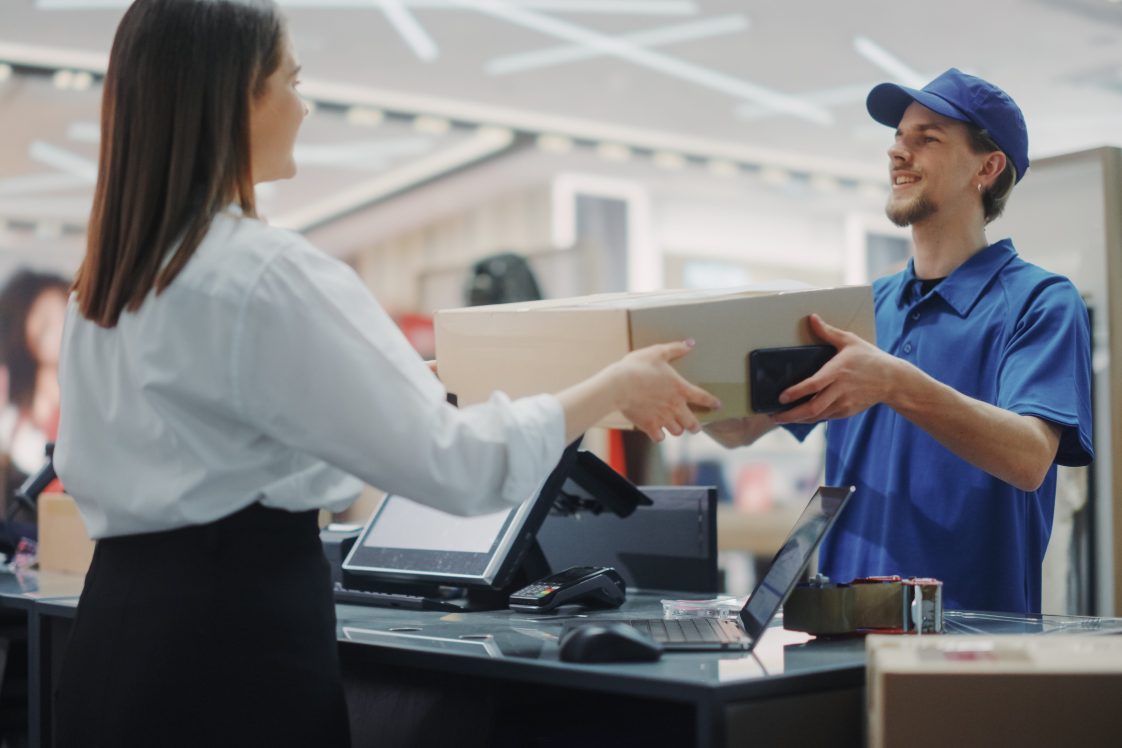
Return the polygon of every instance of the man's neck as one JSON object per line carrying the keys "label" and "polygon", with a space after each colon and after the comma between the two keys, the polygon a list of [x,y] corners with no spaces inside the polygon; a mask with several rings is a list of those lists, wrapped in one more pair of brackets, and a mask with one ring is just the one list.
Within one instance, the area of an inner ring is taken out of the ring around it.
{"label": "man's neck", "polygon": [[928,220],[913,225],[912,230],[914,249],[914,268],[916,276],[921,279],[945,278],[972,256],[986,247],[988,243],[986,238],[983,221],[955,222],[939,220],[939,216],[933,216]]}

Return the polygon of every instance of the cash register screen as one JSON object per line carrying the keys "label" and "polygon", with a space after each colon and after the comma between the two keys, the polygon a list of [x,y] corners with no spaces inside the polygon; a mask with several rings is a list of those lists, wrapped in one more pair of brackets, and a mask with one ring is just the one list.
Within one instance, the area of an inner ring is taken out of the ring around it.
{"label": "cash register screen", "polygon": [[575,459],[578,441],[567,448],[559,464],[538,489],[519,506],[493,514],[471,517],[448,514],[399,495],[388,495],[366,525],[343,564],[344,571],[372,578],[402,582],[492,587],[498,577],[507,574],[534,541],[538,529]]}
{"label": "cash register screen", "polygon": [[346,560],[344,567],[348,571],[400,580],[453,584],[491,584],[502,562],[513,547],[533,503],[532,499],[513,509],[493,514],[471,517],[448,514],[400,496],[388,495],[368,524]]}
{"label": "cash register screen", "polygon": [[577,458],[578,440],[568,446],[556,468],[521,505],[495,514],[467,517],[451,515],[402,496],[388,495],[370,518],[343,564],[343,571],[381,581],[452,585],[456,587],[500,587],[534,542],[537,532]]}

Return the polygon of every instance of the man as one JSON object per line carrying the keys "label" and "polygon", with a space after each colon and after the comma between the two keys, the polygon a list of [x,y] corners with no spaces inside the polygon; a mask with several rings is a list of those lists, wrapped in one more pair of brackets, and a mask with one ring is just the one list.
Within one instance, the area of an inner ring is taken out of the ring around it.
{"label": "man", "polygon": [[1052,525],[1057,465],[1085,465],[1092,461],[1089,322],[1086,308],[1070,281],[1020,260],[1008,238],[991,244],[984,232],[1029,166],[1026,126],[1020,109],[1003,91],[985,81],[950,68],[920,91],[888,83],[873,88],[866,102],[872,118],[897,130],[889,155],[891,194],[885,211],[897,225],[912,227],[914,252],[907,269],[873,284],[878,347],[811,316],[812,332],[839,352],[816,374],[782,393],[781,402],[813,398],[772,418],[756,417],[711,426],[707,431],[726,446],[749,443],[774,424],[782,424],[802,439],[818,421],[827,420],[827,481],[857,486],[858,492],[821,549],[820,570],[836,582],[871,575],[933,576],[944,581],[944,602],[950,608],[1035,612],[1040,608],[1042,562]]}

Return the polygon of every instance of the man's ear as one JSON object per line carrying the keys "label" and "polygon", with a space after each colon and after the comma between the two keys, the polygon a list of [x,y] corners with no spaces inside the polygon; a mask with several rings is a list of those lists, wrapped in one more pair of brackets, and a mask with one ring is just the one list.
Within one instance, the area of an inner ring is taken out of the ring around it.
{"label": "man's ear", "polygon": [[1001,151],[993,151],[985,156],[977,173],[978,182],[988,188],[1004,172],[1008,160],[1005,154]]}

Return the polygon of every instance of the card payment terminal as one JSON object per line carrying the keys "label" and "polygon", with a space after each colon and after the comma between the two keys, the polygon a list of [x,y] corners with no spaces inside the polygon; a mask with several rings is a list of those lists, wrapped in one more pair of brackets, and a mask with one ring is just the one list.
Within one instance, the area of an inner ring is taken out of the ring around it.
{"label": "card payment terminal", "polygon": [[511,594],[509,600],[509,607],[515,610],[539,612],[548,611],[564,604],[578,603],[599,607],[618,607],[625,601],[625,581],[612,567],[575,566],[537,581]]}

